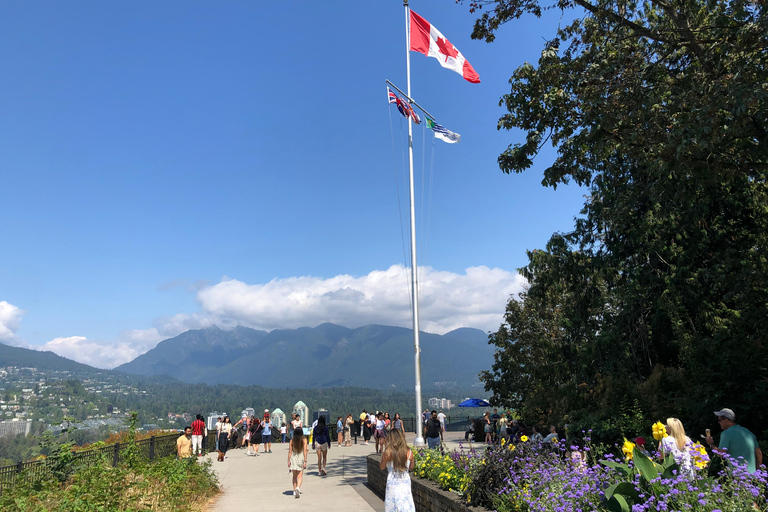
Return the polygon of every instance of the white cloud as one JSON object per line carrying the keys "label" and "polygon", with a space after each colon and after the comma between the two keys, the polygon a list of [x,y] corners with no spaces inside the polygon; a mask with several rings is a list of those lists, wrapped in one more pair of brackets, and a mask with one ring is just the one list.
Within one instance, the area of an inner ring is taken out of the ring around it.
{"label": "white cloud", "polygon": [[112,368],[129,361],[153,348],[163,338],[155,328],[144,330],[130,330],[121,332],[113,341],[91,340],[81,336],[58,337],[34,349],[51,351],[61,356],[99,368]]}
{"label": "white cloud", "polygon": [[20,328],[21,319],[24,314],[24,311],[6,301],[0,301],[0,342],[13,345],[17,345],[22,343],[15,332]]}
{"label": "white cloud", "polygon": [[[372,324],[411,326],[411,316],[408,269],[401,265],[394,265],[386,270],[375,270],[364,276],[339,275],[328,278],[306,276],[275,279],[265,284],[248,284],[228,277],[214,285],[202,285],[197,294],[200,310],[191,314],[181,314],[156,319],[150,329],[124,331],[112,340],[93,340],[83,336],[60,336],[40,346],[29,346],[16,335],[24,311],[6,302],[0,302],[0,340],[40,350],[49,350],[62,356],[100,368],[112,368],[129,361],[155,347],[161,340],[173,337],[185,331],[217,325],[224,329],[240,325],[266,330],[312,326],[328,321],[352,328]],[[441,334],[460,327],[474,327],[486,330],[496,330],[502,321],[507,301],[523,289],[524,280],[519,274],[501,269],[480,266],[467,268],[464,273],[440,271],[427,267],[420,268],[420,328],[425,331]]]}
{"label": "white cloud", "polygon": [[[394,265],[383,271],[375,271],[360,277],[341,275],[325,279],[307,276],[273,280],[265,284],[249,284],[233,279],[228,279],[199,291],[197,297],[203,310],[195,321],[205,318],[222,327],[241,325],[268,330],[276,328],[292,328],[330,322],[352,327],[375,323],[388,325],[411,326],[408,271],[401,265]],[[420,328],[430,332],[443,333],[465,325],[494,331],[501,323],[507,300],[510,296],[522,290],[523,279],[519,274],[500,269],[480,266],[468,268],[463,274],[435,270],[428,267],[420,269]]]}

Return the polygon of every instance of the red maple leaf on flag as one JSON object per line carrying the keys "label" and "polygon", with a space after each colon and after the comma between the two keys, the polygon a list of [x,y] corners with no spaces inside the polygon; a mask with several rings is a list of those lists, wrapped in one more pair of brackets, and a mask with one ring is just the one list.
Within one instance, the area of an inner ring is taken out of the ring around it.
{"label": "red maple leaf on flag", "polygon": [[458,51],[447,39],[438,37],[437,40],[437,45],[440,53],[446,55],[446,63],[448,57],[454,58],[458,55]]}

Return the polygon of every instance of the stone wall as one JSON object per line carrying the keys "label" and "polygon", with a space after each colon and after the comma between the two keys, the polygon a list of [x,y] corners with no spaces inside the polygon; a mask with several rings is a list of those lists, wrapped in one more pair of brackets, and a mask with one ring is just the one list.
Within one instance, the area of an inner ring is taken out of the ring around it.
{"label": "stone wall", "polygon": [[[412,485],[412,493],[417,512],[487,512],[484,508],[469,507],[462,503],[458,495],[454,493],[440,489],[438,485],[428,480],[417,478],[411,475]],[[381,455],[368,455],[367,460],[367,482],[370,489],[384,499],[386,489],[387,471],[379,468]]]}

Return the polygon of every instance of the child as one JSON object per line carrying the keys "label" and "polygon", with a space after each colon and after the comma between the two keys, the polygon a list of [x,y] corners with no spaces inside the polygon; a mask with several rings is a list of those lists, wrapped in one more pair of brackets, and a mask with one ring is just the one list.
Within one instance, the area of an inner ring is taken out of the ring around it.
{"label": "child", "polygon": [[387,442],[380,463],[380,469],[388,468],[388,474],[385,493],[385,511],[415,512],[415,506],[412,495],[409,471],[413,470],[414,464],[412,452],[408,447],[402,430],[393,429],[387,437]]}
{"label": "child", "polygon": [[294,492],[294,497],[298,499],[301,493],[300,488],[303,478],[303,471],[306,467],[307,463],[308,443],[304,437],[302,428],[296,428],[293,433],[293,437],[290,443],[288,461],[288,466],[292,474],[292,481]]}
{"label": "child", "polygon": [[286,443],[287,432],[287,428],[285,422],[283,422],[281,428],[281,441],[282,443]]}

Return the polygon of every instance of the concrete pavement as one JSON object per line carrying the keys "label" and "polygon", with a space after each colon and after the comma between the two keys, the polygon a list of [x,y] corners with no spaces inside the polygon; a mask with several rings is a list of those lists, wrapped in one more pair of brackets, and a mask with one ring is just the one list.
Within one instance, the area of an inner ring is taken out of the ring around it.
{"label": "concrete pavement", "polygon": [[307,468],[304,472],[301,498],[295,500],[292,489],[292,479],[287,466],[288,452],[287,444],[272,444],[272,453],[264,453],[262,449],[257,457],[245,456],[245,449],[234,449],[227,452],[228,458],[223,462],[216,462],[217,453],[205,455],[213,461],[213,467],[219,478],[224,493],[210,506],[210,512],[230,512],[234,510],[249,510],[253,506],[263,507],[273,512],[288,510],[292,511],[313,508],[332,510],[340,509],[384,512],[384,502],[366,487],[366,457],[375,451],[374,443],[367,445],[361,443],[347,447],[338,447],[334,444],[328,452],[327,476],[318,476],[316,452],[309,451]]}
{"label": "concrete pavement", "polygon": [[[288,449],[286,444],[272,444],[273,453],[264,453],[263,448],[256,457],[245,455],[245,449],[235,449],[227,452],[228,458],[222,463],[216,461],[217,453],[205,455],[213,461],[213,467],[219,478],[224,493],[210,506],[210,512],[227,512],[244,509],[235,507],[259,505],[275,512],[286,510],[292,511],[318,507],[322,508],[384,512],[384,502],[366,486],[366,457],[376,451],[373,441],[366,446],[359,437],[359,443],[350,447],[337,447],[335,443],[328,452],[327,476],[318,477],[316,452],[309,451],[308,466],[304,473],[304,480],[301,487],[302,495],[298,500],[293,497],[292,480],[287,467]],[[463,432],[445,432],[444,437],[444,446],[448,451],[472,448],[482,450],[486,446],[481,443],[465,443]],[[415,435],[406,433],[408,444],[413,445]]]}

